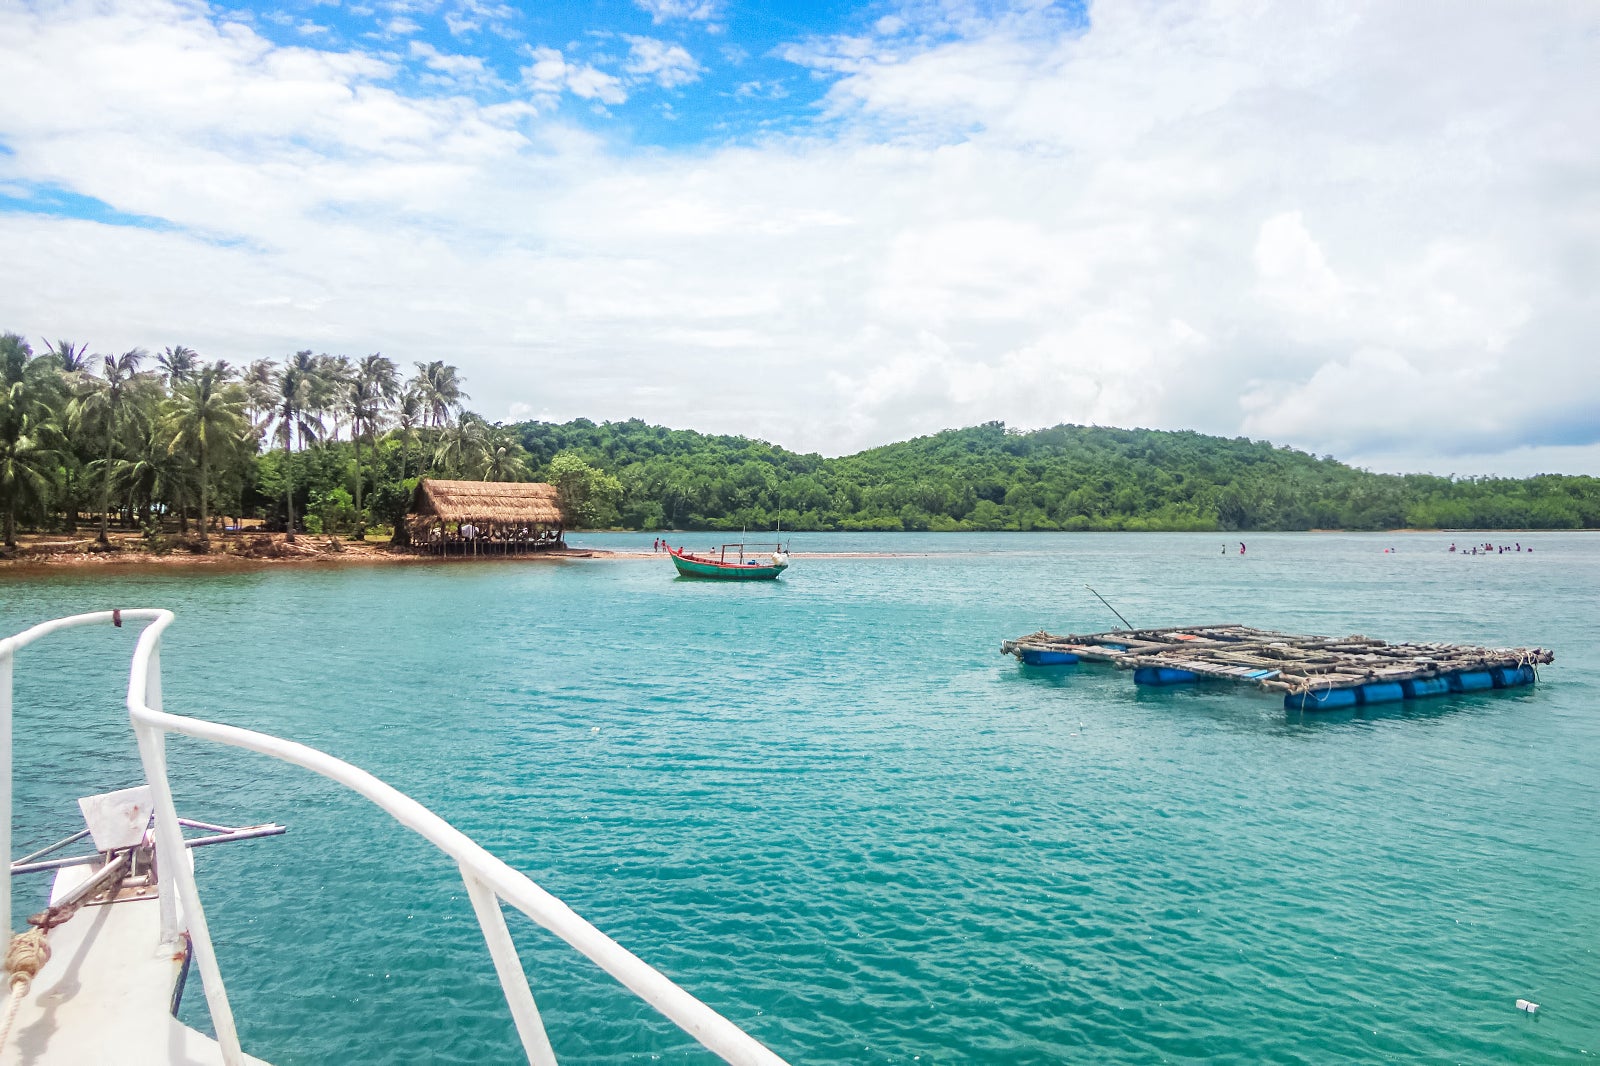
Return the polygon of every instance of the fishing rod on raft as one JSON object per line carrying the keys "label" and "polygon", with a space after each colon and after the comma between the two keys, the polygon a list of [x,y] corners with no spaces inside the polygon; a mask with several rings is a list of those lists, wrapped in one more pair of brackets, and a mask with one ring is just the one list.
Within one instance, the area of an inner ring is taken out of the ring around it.
{"label": "fishing rod on raft", "polygon": [[1135,628],[1102,596],[1090,586],[1085,584],[1085,588],[1093,595],[1122,622],[1125,628],[1131,631]]}

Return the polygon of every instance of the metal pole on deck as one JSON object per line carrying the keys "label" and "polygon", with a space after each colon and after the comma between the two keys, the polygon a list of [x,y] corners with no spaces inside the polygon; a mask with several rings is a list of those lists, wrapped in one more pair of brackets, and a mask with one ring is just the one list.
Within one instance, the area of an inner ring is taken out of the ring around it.
{"label": "metal pole on deck", "polygon": [[1123,624],[1126,629],[1131,631],[1135,628],[1102,596],[1090,586],[1086,584],[1084,587],[1112,612]]}

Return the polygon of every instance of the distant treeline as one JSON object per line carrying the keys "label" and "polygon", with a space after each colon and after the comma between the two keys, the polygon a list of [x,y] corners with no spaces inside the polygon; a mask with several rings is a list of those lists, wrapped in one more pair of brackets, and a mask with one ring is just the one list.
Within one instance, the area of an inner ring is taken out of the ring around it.
{"label": "distant treeline", "polygon": [[635,529],[683,528],[762,529],[777,523],[796,530],[1115,530],[1174,531],[1435,528],[1600,528],[1600,478],[1550,475],[1521,479],[1381,475],[1270,443],[1178,432],[1071,426],[1019,433],[998,422],[935,434],[834,459],[791,452],[760,441],[651,426],[639,420],[598,424],[581,419],[562,424],[524,423],[515,427],[536,468],[557,454],[575,455],[621,482],[615,508],[604,511],[603,524]]}
{"label": "distant treeline", "polygon": [[9,547],[18,529],[72,533],[90,522],[102,541],[114,526],[153,538],[187,533],[202,551],[220,516],[263,519],[270,528],[357,535],[376,527],[404,539],[403,517],[419,477],[551,482],[558,486],[570,524],[584,528],[806,530],[1202,530],[1600,527],[1600,479],[1550,475],[1518,480],[1379,475],[1269,443],[1174,432],[1064,426],[1018,433],[997,422],[923,437],[834,459],[792,452],[760,441],[652,426],[641,421],[493,424],[466,409],[465,385],[455,367],[439,361],[414,363],[411,375],[381,353],[355,358],[302,351],[235,367],[180,346],[100,355],[67,340],[32,346],[18,334],[0,333],[0,532]]}

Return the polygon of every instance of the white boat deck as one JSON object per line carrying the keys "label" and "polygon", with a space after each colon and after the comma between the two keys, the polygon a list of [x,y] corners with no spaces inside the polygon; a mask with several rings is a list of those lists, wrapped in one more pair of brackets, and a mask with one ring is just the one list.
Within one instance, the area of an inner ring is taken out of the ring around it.
{"label": "white boat deck", "polygon": [[[0,1051],[0,1066],[82,1066],[113,1062],[124,1066],[220,1066],[223,1061],[219,1043],[180,1023],[170,1012],[173,990],[184,965],[183,955],[160,951],[160,903],[154,897],[81,908],[73,918],[50,933],[51,955],[20,1007],[9,1039]],[[89,866],[67,867],[56,880],[55,899],[93,873]],[[246,1056],[246,1063],[263,1066],[257,1059]]]}

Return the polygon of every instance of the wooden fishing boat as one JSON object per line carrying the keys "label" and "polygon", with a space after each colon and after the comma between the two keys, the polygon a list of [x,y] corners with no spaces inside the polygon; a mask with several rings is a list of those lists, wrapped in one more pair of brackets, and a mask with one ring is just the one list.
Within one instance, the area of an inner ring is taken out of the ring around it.
{"label": "wooden fishing boat", "polygon": [[789,557],[786,546],[780,543],[770,544],[749,544],[741,543],[727,544],[699,553],[692,553],[680,548],[668,550],[680,577],[722,580],[774,580],[787,568]]}

